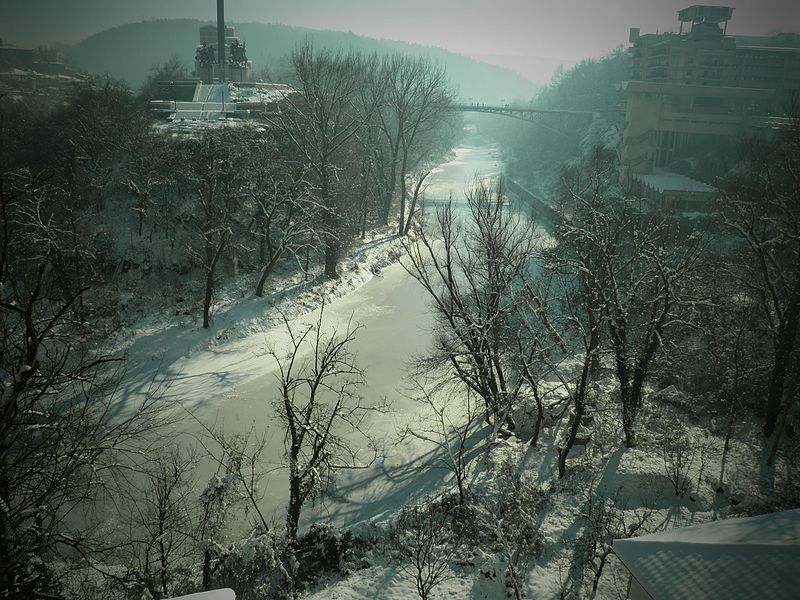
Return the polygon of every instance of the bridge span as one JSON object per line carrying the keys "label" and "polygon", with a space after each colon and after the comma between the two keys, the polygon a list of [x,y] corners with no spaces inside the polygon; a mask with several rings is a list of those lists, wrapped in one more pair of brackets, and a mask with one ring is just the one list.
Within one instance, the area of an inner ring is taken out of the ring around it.
{"label": "bridge span", "polygon": [[522,120],[534,122],[535,116],[543,114],[582,115],[588,115],[596,118],[604,114],[608,114],[623,113],[621,109],[610,110],[606,109],[600,110],[582,110],[560,109],[528,107],[517,107],[509,105],[490,105],[478,103],[465,104],[452,104],[450,108],[454,111],[463,112],[476,112],[494,114],[505,116]]}

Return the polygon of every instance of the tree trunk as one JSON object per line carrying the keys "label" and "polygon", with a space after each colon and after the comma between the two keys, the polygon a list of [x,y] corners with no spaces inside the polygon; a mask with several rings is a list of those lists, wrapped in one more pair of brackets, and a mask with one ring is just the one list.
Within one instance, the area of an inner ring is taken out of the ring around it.
{"label": "tree trunk", "polygon": [[287,536],[290,542],[295,542],[297,538],[298,526],[302,503],[300,497],[300,481],[299,477],[295,472],[290,475],[290,496],[287,511]]}
{"label": "tree trunk", "polygon": [[620,389],[622,405],[622,420],[625,439],[625,448],[631,448],[636,447],[635,423],[637,410],[631,398],[631,388]]}
{"label": "tree trunk", "polygon": [[360,192],[360,203],[361,207],[360,224],[360,236],[362,240],[365,239],[367,214],[367,200],[369,189],[369,177],[371,173],[371,162],[366,157],[362,161],[362,166],[361,170],[363,183]]}
{"label": "tree trunk", "polygon": [[724,477],[730,450],[730,444],[734,431],[736,417],[736,413],[735,409],[736,405],[736,396],[733,394],[738,394],[738,384],[737,386],[737,390],[731,395],[730,404],[726,426],[724,442],[721,458],[719,479],[718,482],[718,488],[723,488],[724,484]]}
{"label": "tree trunk", "polygon": [[596,349],[590,348],[584,360],[580,380],[574,395],[575,410],[568,437],[564,447],[558,448],[558,461],[559,479],[563,478],[566,473],[566,461],[569,453],[576,441],[577,435],[585,410],[585,400],[590,368]]}
{"label": "tree trunk", "polygon": [[530,447],[536,447],[538,443],[538,439],[541,431],[541,426],[543,421],[544,411],[543,403],[536,387],[533,388],[534,398],[536,402],[537,412],[534,430],[530,443]]}
{"label": "tree trunk", "polygon": [[203,328],[209,328],[210,324],[210,306],[212,298],[214,273],[210,268],[207,271],[204,300],[203,309]]}
{"label": "tree trunk", "polygon": [[789,367],[794,349],[796,345],[798,329],[798,321],[800,317],[800,278],[798,278],[789,301],[785,310],[782,325],[779,330],[775,351],[775,360],[770,378],[765,421],[763,432],[766,438],[772,437],[776,427],[781,410],[782,400],[785,394],[784,390],[787,371]]}
{"label": "tree trunk", "polygon": [[338,230],[336,223],[335,204],[331,195],[330,182],[326,171],[324,169],[321,178],[320,192],[324,208],[323,221],[323,231],[325,247],[325,265],[324,274],[327,279],[338,279],[338,271],[337,273],[340,249],[340,242],[338,238]]}
{"label": "tree trunk", "polygon": [[399,175],[400,193],[399,203],[400,201],[399,212],[398,235],[400,236],[404,235],[405,217],[405,206],[407,189],[406,188],[406,172],[407,156],[405,152],[403,158]]}
{"label": "tree trunk", "polygon": [[326,244],[325,251],[325,277],[328,279],[338,279],[339,275],[337,271],[339,259],[340,250],[338,246],[338,241],[329,239]]}
{"label": "tree trunk", "polygon": [[211,589],[211,552],[209,548],[205,548],[203,556],[202,579],[202,590],[207,591]]}
{"label": "tree trunk", "polygon": [[563,447],[558,447],[558,465],[559,479],[563,478],[566,474],[566,461],[569,453],[574,445],[583,415],[584,411],[584,402],[579,398],[577,393],[574,399],[575,410],[566,442]]}
{"label": "tree trunk", "polygon": [[771,446],[769,454],[767,458],[767,465],[772,468],[780,446],[781,438],[784,432],[789,413],[793,404],[797,400],[799,370],[798,365],[794,364],[790,373],[789,380],[784,386],[784,394],[781,411],[779,417],[776,421],[776,425],[773,436],[771,440]]}
{"label": "tree trunk", "polygon": [[408,231],[409,231],[421,187],[426,179],[430,173],[430,170],[421,176],[416,185],[413,195],[411,204],[409,208],[408,215],[406,220],[405,227],[401,235],[407,235]]}
{"label": "tree trunk", "polygon": [[210,324],[210,308],[212,299],[216,266],[227,242],[228,232],[222,232],[219,244],[215,251],[210,240],[206,240],[206,256],[211,258],[206,268],[206,277],[205,292],[203,310],[203,328],[209,328]]}
{"label": "tree trunk", "polygon": [[273,253],[268,263],[263,267],[256,287],[255,294],[258,298],[263,296],[265,283],[269,275],[282,254],[283,250],[282,249]]}

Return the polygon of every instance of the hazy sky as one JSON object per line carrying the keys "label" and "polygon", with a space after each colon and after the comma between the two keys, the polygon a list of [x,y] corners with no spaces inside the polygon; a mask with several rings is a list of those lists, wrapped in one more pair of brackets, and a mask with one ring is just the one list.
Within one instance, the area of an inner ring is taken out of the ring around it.
{"label": "hazy sky", "polygon": [[[537,65],[549,70],[561,61],[569,65],[585,57],[601,55],[627,39],[628,27],[635,26],[646,32],[676,30],[677,24],[676,11],[691,4],[690,0],[254,0],[226,0],[226,20],[271,22],[322,29],[348,30],[358,34],[440,46],[456,52],[470,55],[530,71]],[[216,14],[216,0],[0,0],[0,35],[4,42],[26,47],[51,42],[72,43],[109,27],[148,19],[188,17],[212,20]],[[800,0],[730,0],[735,10],[729,33],[765,34],[773,30],[800,31]]]}

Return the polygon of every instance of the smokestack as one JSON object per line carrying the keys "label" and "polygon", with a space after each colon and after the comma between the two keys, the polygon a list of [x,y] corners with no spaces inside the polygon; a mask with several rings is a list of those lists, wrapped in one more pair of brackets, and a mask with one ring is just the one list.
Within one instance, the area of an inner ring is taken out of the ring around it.
{"label": "smokestack", "polygon": [[221,83],[225,82],[225,29],[224,6],[224,0],[217,0],[217,32],[218,54],[219,80]]}

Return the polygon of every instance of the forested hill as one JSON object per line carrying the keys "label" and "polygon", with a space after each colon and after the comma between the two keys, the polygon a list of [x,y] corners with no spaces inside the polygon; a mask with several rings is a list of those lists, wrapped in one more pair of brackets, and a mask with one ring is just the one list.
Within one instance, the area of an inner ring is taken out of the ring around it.
{"label": "forested hill", "polygon": [[[518,99],[529,99],[536,93],[538,86],[513,71],[484,63],[439,48],[359,36],[349,32],[325,31],[263,23],[233,23],[237,34],[246,44],[248,56],[254,63],[254,71],[259,74],[265,65],[273,77],[280,78],[285,72],[285,57],[308,37],[319,47],[350,47],[364,51],[399,52],[414,55],[425,55],[444,64],[452,81],[459,89],[461,98],[490,103]],[[188,67],[193,68],[194,54],[199,38],[199,27],[205,23],[192,19],[146,21],[117,27],[95,34],[69,49],[70,56],[78,66],[92,73],[108,73],[137,87],[145,80],[152,65],[165,62],[176,54]]]}

